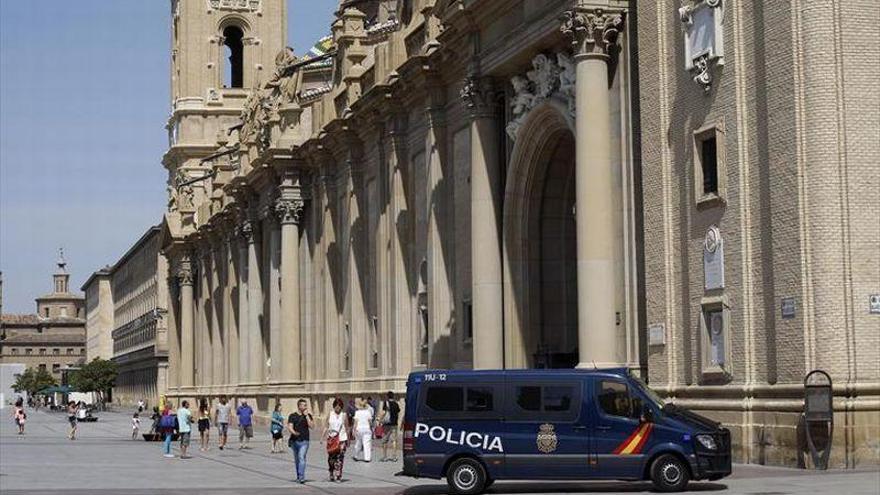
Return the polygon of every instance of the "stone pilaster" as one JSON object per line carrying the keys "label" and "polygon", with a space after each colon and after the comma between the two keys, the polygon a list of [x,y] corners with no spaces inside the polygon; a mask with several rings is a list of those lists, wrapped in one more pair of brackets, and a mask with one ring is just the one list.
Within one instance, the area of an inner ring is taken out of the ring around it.
{"label": "stone pilaster", "polygon": [[617,352],[617,337],[615,288],[621,285],[615,272],[615,265],[621,255],[615,251],[615,237],[621,225],[615,225],[615,186],[611,158],[611,127],[609,81],[609,69],[617,50],[617,37],[623,27],[624,17],[623,12],[578,8],[565,13],[561,31],[572,40],[576,69],[576,207],[579,367],[609,367],[622,365],[625,361]]}

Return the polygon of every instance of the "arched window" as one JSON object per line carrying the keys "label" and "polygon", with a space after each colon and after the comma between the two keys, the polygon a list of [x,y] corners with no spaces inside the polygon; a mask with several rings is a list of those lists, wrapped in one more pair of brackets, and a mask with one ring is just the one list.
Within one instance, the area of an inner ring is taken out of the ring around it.
{"label": "arched window", "polygon": [[239,88],[243,87],[243,32],[238,26],[228,26],[223,31],[225,56],[227,60],[225,67],[224,78],[224,87],[231,88]]}

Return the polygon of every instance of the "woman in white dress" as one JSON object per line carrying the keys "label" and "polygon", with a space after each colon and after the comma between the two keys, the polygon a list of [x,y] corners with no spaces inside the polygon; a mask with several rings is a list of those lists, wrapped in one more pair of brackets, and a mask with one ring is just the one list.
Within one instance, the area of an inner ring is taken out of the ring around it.
{"label": "woman in white dress", "polygon": [[[331,411],[327,418],[327,422],[323,438],[328,441],[328,465],[331,482],[341,482],[345,454],[349,436],[348,431],[348,419],[347,415],[344,411],[344,403],[340,398],[336,398],[333,402]],[[333,438],[337,439],[339,445],[334,447],[332,453],[330,447],[334,443]]]}
{"label": "woman in white dress", "polygon": [[[372,431],[373,417],[371,409],[363,398],[357,400],[357,410],[354,416],[354,425],[356,442],[354,456],[355,460],[371,461],[372,441]],[[361,459],[357,459],[359,451],[361,454]]]}

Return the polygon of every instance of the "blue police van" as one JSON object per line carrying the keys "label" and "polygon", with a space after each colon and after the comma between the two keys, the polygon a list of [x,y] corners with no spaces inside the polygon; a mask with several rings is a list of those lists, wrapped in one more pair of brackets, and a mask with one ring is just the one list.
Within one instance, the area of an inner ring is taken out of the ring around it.
{"label": "blue police van", "polygon": [[671,404],[666,404],[638,378],[626,369],[569,370],[431,370],[411,373],[408,378],[403,431],[403,476],[446,479],[454,494],[478,494],[497,480],[651,480],[659,491],[682,491],[690,480],[719,479],[731,473],[730,432],[715,422]]}

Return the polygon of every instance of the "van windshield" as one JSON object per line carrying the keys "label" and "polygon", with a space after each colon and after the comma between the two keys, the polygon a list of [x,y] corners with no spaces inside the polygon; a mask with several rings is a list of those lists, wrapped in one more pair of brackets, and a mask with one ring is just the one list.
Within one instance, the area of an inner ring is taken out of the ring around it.
{"label": "van windshield", "polygon": [[664,407],[664,402],[661,397],[648,386],[641,378],[631,373],[630,372],[630,376],[644,395],[646,397],[658,408],[661,409]]}

